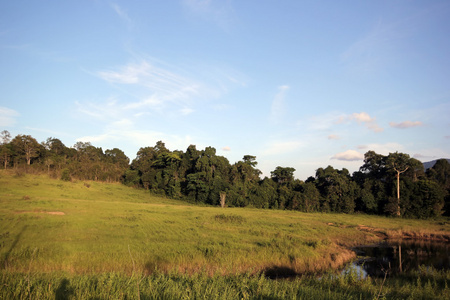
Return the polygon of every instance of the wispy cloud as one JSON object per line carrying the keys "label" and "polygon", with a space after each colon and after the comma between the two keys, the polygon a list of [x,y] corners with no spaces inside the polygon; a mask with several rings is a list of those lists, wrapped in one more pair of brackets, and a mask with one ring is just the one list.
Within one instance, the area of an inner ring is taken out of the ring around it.
{"label": "wispy cloud", "polygon": [[104,101],[98,102],[100,101],[80,102],[75,102],[76,107],[77,111],[94,119],[102,121],[109,121],[113,120],[116,121],[123,118],[123,105],[120,104],[115,97],[110,97]]}
{"label": "wispy cloud", "polygon": [[[309,118],[306,125],[309,129],[314,131],[319,130],[328,130],[330,129],[337,124],[342,123],[343,121],[346,117],[347,116],[341,113],[337,112],[332,111],[334,112],[330,112],[324,113],[320,115],[316,115]],[[301,126],[302,121],[297,125]]]}
{"label": "wispy cloud", "polygon": [[66,136],[68,134],[65,132],[61,131],[51,130],[44,128],[39,128],[26,126],[25,129],[37,132],[49,134],[53,136],[58,137]]}
{"label": "wispy cloud", "polygon": [[12,109],[5,107],[0,107],[0,126],[4,126],[6,127],[13,126],[16,122],[16,117],[20,116],[18,115],[20,114],[16,111]]}
{"label": "wispy cloud", "polygon": [[231,151],[231,148],[228,146],[226,146],[222,148],[223,151],[227,151],[227,152]]}
{"label": "wispy cloud", "polygon": [[131,102],[129,98],[125,105],[124,103],[121,109],[130,110],[138,110],[149,109],[153,111],[161,112],[169,106],[167,105],[172,105],[172,112],[177,110],[183,115],[187,115],[195,111],[191,106],[193,102],[204,99],[215,93],[213,88],[209,87],[203,83],[191,78],[186,77],[173,72],[167,69],[155,66],[146,60],[143,60],[137,63],[130,63],[124,66],[114,69],[97,72],[97,75],[102,79],[112,84],[123,86],[120,90],[129,89],[132,96],[138,99]]}
{"label": "wispy cloud", "polygon": [[394,122],[390,122],[389,125],[394,128],[403,129],[414,127],[423,126],[423,123],[419,121],[405,121],[403,122],[398,123]]}
{"label": "wispy cloud", "polygon": [[347,150],[347,151],[335,154],[331,159],[333,159],[345,161],[356,161],[363,160],[364,158],[364,154],[354,150]]}
{"label": "wispy cloud", "polygon": [[[189,145],[188,139],[176,136],[177,126],[184,123],[184,117],[188,117],[198,111],[203,113],[208,109],[214,109],[216,102],[209,105],[202,105],[217,100],[232,87],[243,87],[240,83],[227,78],[227,71],[216,72],[216,66],[209,68],[201,65],[199,73],[197,66],[187,67],[182,69],[155,59],[145,59],[138,56],[138,60],[119,66],[94,72],[90,72],[105,82],[111,84],[115,91],[114,96],[103,99],[94,99],[80,100],[75,103],[80,118],[85,118],[97,126],[96,134],[79,138],[85,141],[97,142],[105,145],[117,143],[135,145],[130,139],[131,136],[145,145],[150,141],[161,139],[176,146],[181,145],[177,140]],[[142,131],[143,125],[147,128],[158,128],[164,124],[165,134],[152,131]]]}
{"label": "wispy cloud", "polygon": [[406,18],[392,22],[387,22],[381,19],[373,25],[372,29],[363,36],[358,39],[345,50],[341,55],[341,61],[351,68],[350,69],[360,74],[375,72],[385,67],[399,55],[397,50],[400,46],[402,41],[412,34],[412,27],[410,23],[411,19],[407,17]]}
{"label": "wispy cloud", "polygon": [[273,123],[278,123],[282,118],[285,112],[285,100],[286,94],[289,89],[289,86],[285,85],[283,85],[278,87],[278,92],[275,96],[272,102],[270,114],[270,121]]}
{"label": "wispy cloud", "polygon": [[340,136],[334,134],[330,134],[329,136],[328,134],[328,139],[331,140],[339,140],[340,138]]}
{"label": "wispy cloud", "polygon": [[133,22],[126,12],[126,11],[121,8],[118,4],[114,3],[112,3],[111,6],[113,9],[117,14],[127,25],[130,29],[133,25]]}
{"label": "wispy cloud", "polygon": [[183,0],[182,2],[188,13],[204,20],[215,24],[225,31],[228,32],[234,23],[235,17],[235,12],[230,0]]}

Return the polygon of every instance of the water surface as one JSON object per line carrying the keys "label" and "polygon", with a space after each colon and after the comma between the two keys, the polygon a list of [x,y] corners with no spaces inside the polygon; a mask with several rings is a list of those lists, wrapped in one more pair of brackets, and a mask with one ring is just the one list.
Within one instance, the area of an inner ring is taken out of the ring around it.
{"label": "water surface", "polygon": [[387,240],[379,244],[355,247],[354,250],[360,258],[343,271],[347,273],[349,269],[355,269],[358,274],[362,277],[370,276],[373,277],[384,277],[387,271],[390,276],[405,272],[416,271],[419,267],[432,268],[438,270],[450,270],[450,243],[433,241],[401,240]]}

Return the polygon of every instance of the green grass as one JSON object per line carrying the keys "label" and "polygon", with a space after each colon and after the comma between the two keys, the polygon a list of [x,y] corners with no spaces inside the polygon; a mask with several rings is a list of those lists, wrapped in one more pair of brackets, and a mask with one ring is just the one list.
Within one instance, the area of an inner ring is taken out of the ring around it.
{"label": "green grass", "polygon": [[[148,192],[127,187],[122,185],[80,181],[68,182],[50,179],[46,176],[28,175],[18,177],[7,171],[0,171],[0,267],[3,285],[1,289],[4,295],[18,289],[23,296],[31,285],[36,293],[45,294],[45,284],[53,296],[65,278],[76,293],[80,293],[79,289],[107,278],[116,282],[125,293],[131,293],[134,277],[139,275],[143,282],[141,286],[143,294],[151,298],[153,286],[158,290],[158,284],[169,285],[173,291],[173,295],[166,298],[177,298],[176,290],[186,284],[194,285],[193,281],[207,275],[213,278],[228,278],[226,283],[216,283],[229,289],[230,296],[237,292],[244,298],[241,283],[243,274],[257,274],[261,271],[288,273],[310,273],[340,266],[355,255],[346,248],[355,245],[377,241],[379,232],[386,234],[416,233],[420,236],[440,235],[449,236],[450,226],[446,220],[406,220],[376,216],[310,213],[302,213],[290,211],[195,206],[184,202],[152,196]],[[287,283],[271,283],[278,286],[280,294]],[[257,287],[258,278],[248,277]],[[208,289],[201,281],[199,289]],[[126,290],[122,285],[126,283],[131,286]],[[362,225],[371,230],[360,230]],[[237,287],[231,282],[240,282]],[[84,298],[78,294],[75,298]]]}
{"label": "green grass", "polygon": [[425,272],[416,272],[413,279],[404,277],[383,281],[383,279],[362,279],[352,272],[339,276],[330,273],[323,275],[320,279],[310,276],[301,277],[291,280],[273,280],[263,276],[246,274],[222,276],[218,275],[210,276],[204,273],[199,273],[192,275],[176,273],[163,274],[159,273],[147,276],[135,275],[127,276],[121,273],[103,273],[95,275],[76,275],[57,272],[48,274],[43,273],[29,274],[15,273],[0,271],[0,277],[2,281],[0,288],[0,299],[7,299],[309,299],[327,299],[331,300],[340,299],[450,299],[450,290],[448,286],[450,279],[450,272],[441,272],[432,270]]}

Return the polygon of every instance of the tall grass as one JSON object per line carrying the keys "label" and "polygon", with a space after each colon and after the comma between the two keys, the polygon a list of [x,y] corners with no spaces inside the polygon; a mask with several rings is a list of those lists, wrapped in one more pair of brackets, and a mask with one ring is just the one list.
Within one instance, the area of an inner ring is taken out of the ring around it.
{"label": "tall grass", "polygon": [[309,276],[288,280],[273,280],[261,275],[246,274],[222,276],[218,274],[211,276],[205,273],[199,273],[192,275],[177,273],[162,274],[158,273],[149,276],[137,275],[127,276],[120,273],[104,273],[93,275],[77,275],[62,273],[53,273],[47,274],[39,273],[27,278],[26,274],[1,271],[0,276],[3,283],[0,287],[0,299],[7,299],[182,299],[378,299],[444,299],[449,299],[450,293],[448,286],[450,278],[450,273],[434,271],[425,276],[420,274],[411,274],[411,278],[388,279],[384,284],[380,293],[381,280],[368,278],[362,279],[352,272],[341,275],[329,274],[325,275],[320,278]]}

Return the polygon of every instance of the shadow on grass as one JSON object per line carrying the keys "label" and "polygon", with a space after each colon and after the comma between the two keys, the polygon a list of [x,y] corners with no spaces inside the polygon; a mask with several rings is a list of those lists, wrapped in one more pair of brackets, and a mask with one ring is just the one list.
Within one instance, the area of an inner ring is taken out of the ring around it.
{"label": "shadow on grass", "polygon": [[292,268],[287,266],[272,266],[267,268],[264,271],[264,275],[269,278],[272,279],[277,279],[290,278],[295,277],[301,275]]}
{"label": "shadow on grass", "polygon": [[6,253],[1,263],[0,268],[2,269],[6,269],[7,267],[9,257],[19,241],[20,241],[22,235],[25,230],[27,229],[28,225],[25,225],[18,234],[15,239],[10,248]]}
{"label": "shadow on grass", "polygon": [[56,291],[55,292],[55,300],[62,300],[69,299],[74,293],[74,289],[70,287],[70,283],[68,279],[64,278],[63,278],[60,283]]}

